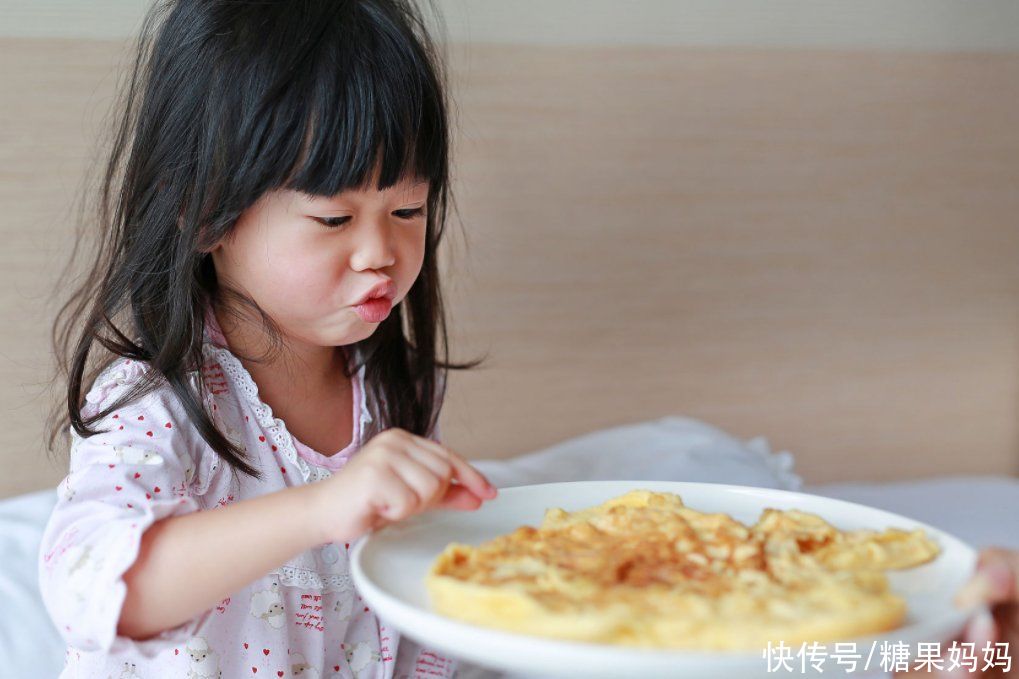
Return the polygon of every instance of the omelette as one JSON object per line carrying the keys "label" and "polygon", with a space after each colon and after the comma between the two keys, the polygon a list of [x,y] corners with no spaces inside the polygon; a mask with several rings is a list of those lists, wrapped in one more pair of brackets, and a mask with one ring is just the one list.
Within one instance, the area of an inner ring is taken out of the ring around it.
{"label": "omelette", "polygon": [[830,641],[889,630],[901,625],[906,613],[905,600],[891,591],[884,570],[910,568],[932,560],[940,549],[922,530],[840,531],[816,515],[795,510],[766,509],[751,527],[723,513],[702,513],[689,507],[674,493],[634,490],[593,507],[572,512],[557,508],[546,509],[540,528],[526,525],[476,546],[451,542],[433,562],[424,581],[435,612],[481,626],[550,638],[663,649],[718,650],[760,650],[767,642],[793,644]]}

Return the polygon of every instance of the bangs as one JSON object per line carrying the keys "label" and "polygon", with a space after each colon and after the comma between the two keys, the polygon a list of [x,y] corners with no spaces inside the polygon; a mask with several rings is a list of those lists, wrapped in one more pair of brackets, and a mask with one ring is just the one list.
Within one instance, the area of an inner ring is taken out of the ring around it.
{"label": "bangs", "polygon": [[[317,29],[318,43],[310,46],[304,61],[308,76],[283,88],[273,106],[280,111],[299,112],[298,139],[303,140],[279,181],[283,187],[316,196],[333,196],[347,189],[367,189],[377,170],[376,189],[381,191],[405,179],[443,184],[446,176],[447,128],[443,88],[420,36],[405,36],[406,28],[372,4],[336,2],[326,18],[332,26]],[[288,116],[272,115],[273,120],[283,120]]]}

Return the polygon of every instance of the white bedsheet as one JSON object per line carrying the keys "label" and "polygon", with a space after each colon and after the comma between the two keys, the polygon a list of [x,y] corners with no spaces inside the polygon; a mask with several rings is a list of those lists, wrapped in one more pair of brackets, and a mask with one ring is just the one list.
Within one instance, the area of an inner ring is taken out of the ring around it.
{"label": "white bedsheet", "polygon": [[[482,460],[475,463],[498,486],[583,479],[655,479],[730,483],[799,490],[879,507],[914,518],[951,533],[977,547],[997,545],[1019,550],[1019,481],[1015,478],[961,476],[882,484],[853,483],[804,486],[794,471],[790,453],[772,453],[761,438],[745,443],[698,421],[672,417],[604,430],[571,439],[541,451],[504,461]],[[64,645],[43,609],[36,582],[36,561],[42,530],[57,495],[52,488],[0,501],[0,676],[13,679],[57,676],[64,661]],[[462,679],[502,676],[467,666]]]}
{"label": "white bedsheet", "polygon": [[993,476],[954,476],[881,484],[847,483],[806,486],[804,491],[885,509],[923,522],[952,534],[978,549],[989,546],[1000,546],[1019,551],[1019,480],[1015,477]]}

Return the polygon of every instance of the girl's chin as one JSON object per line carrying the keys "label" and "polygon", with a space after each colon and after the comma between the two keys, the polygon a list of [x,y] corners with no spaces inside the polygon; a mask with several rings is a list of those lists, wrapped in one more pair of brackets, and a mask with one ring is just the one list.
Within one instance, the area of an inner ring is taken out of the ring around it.
{"label": "girl's chin", "polygon": [[344,313],[344,318],[331,322],[322,323],[321,319],[313,331],[304,335],[309,342],[324,347],[349,345],[363,340],[371,336],[380,325],[376,323],[367,323],[358,318],[354,312],[352,319]]}
{"label": "girl's chin", "polygon": [[363,340],[371,336],[378,328],[380,324],[364,321],[354,312],[353,320],[343,324],[342,330],[338,329],[331,334],[335,336],[339,339],[343,339],[343,344],[349,344]]}

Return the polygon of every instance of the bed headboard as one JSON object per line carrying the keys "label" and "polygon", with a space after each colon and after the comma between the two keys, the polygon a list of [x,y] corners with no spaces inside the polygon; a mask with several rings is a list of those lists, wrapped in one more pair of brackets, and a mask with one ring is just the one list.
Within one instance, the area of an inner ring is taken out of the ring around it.
{"label": "bed headboard", "polygon": [[[743,437],[761,436],[796,455],[798,471],[809,482],[857,479],[886,480],[951,473],[1019,473],[1019,108],[1019,54],[644,47],[569,47],[473,44],[452,49],[458,135],[455,168],[459,220],[452,224],[444,256],[455,359],[490,356],[484,368],[452,374],[442,425],[445,442],[469,457],[509,457],[602,427],[676,414],[698,417]],[[108,105],[125,44],[112,41],[0,38],[4,86],[0,92],[2,255],[0,294],[0,405],[9,424],[1,457],[0,497],[58,483],[67,466],[48,462],[41,446],[52,307],[41,306],[69,247],[73,224],[71,202]]]}

